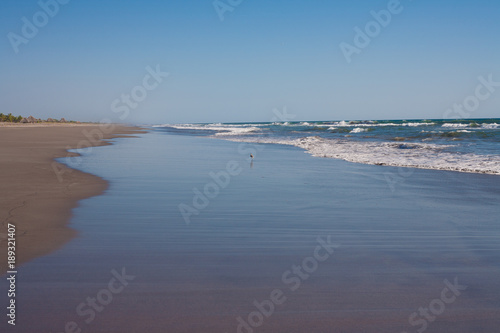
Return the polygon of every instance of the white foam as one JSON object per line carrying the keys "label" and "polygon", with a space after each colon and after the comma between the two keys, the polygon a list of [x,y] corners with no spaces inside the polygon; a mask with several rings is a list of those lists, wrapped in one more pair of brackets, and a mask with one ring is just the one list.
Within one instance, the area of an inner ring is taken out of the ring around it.
{"label": "white foam", "polygon": [[368,131],[368,129],[364,128],[357,127],[355,128],[354,129],[349,132],[351,133],[359,133]]}
{"label": "white foam", "polygon": [[176,125],[166,124],[164,125],[157,125],[153,127],[168,127],[177,129],[190,130],[205,130],[216,131],[216,136],[228,136],[235,135],[252,134],[261,130],[256,126],[263,126],[255,123],[255,126],[248,127],[246,124],[195,124],[178,124]]}
{"label": "white foam", "polygon": [[342,127],[401,127],[411,127],[430,126],[435,125],[435,123],[429,122],[423,123],[419,122],[399,123],[384,123],[356,122],[348,123],[344,121],[334,123],[335,126]]}
{"label": "white foam", "polygon": [[500,125],[496,123],[487,124],[483,123],[480,127],[477,124],[473,123],[468,124],[460,123],[446,123],[442,125],[442,127],[447,128],[461,128],[476,129],[474,130],[481,129],[499,129]]}
{"label": "white foam", "polygon": [[469,124],[457,123],[445,123],[441,126],[445,128],[464,128],[469,127]]}
{"label": "white foam", "polygon": [[300,127],[298,126],[305,127],[328,127],[332,125],[324,124],[319,124],[306,122],[294,123],[290,124],[289,122],[284,122],[286,123],[273,123],[273,125],[280,125],[292,127]]}
{"label": "white foam", "polygon": [[493,124],[482,124],[482,128],[485,129],[498,129],[500,125],[496,123],[491,123]]}
{"label": "white foam", "polygon": [[425,169],[445,170],[476,173],[500,174],[500,156],[492,155],[460,154],[442,150],[452,146],[421,143],[377,142],[373,141],[362,142],[334,139],[326,139],[315,136],[296,139],[260,138],[256,137],[230,139],[231,141],[280,144],[297,146],[304,149],[313,156],[340,159],[351,162],[376,165],[381,165],[401,167],[409,167]]}
{"label": "white foam", "polygon": [[429,126],[435,125],[435,123],[429,122],[425,123],[406,123],[400,124],[403,126],[412,127]]}
{"label": "white foam", "polygon": [[216,136],[230,136],[248,134],[256,134],[254,133],[260,131],[260,129],[256,127],[246,127],[242,128],[238,127],[233,127],[231,128],[225,128],[223,132],[220,132],[216,133]]}

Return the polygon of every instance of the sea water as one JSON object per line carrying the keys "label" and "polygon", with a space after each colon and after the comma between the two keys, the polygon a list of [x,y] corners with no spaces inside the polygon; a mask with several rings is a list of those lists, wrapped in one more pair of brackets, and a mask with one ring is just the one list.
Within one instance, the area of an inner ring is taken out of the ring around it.
{"label": "sea water", "polygon": [[315,156],[335,158],[358,163],[468,172],[479,173],[500,174],[500,119],[464,119],[460,120],[419,120],[347,121],[326,121],[231,124],[203,124],[157,125],[165,131],[195,135],[203,135],[235,141],[284,144],[300,147]]}

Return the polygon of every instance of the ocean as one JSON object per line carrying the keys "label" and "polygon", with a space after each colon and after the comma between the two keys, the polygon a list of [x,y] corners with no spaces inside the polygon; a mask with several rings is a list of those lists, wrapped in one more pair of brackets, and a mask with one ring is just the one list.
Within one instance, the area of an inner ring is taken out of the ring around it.
{"label": "ocean", "polygon": [[464,120],[390,120],[368,121],[310,121],[296,122],[205,124],[156,125],[169,133],[193,135],[202,135],[234,141],[260,143],[270,143],[296,146],[304,149],[314,156],[342,159],[346,161],[367,164],[480,173],[500,174],[500,119],[468,119]]}

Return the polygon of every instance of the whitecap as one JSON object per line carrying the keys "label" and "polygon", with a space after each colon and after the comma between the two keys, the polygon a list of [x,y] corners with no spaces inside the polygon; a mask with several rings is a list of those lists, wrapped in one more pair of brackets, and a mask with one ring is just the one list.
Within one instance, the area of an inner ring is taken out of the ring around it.
{"label": "whitecap", "polygon": [[445,128],[464,128],[469,127],[469,124],[457,123],[445,123],[441,126]]}
{"label": "whitecap", "polygon": [[499,124],[495,123],[490,123],[492,124],[482,124],[481,128],[482,127],[484,129],[497,129],[499,128]]}

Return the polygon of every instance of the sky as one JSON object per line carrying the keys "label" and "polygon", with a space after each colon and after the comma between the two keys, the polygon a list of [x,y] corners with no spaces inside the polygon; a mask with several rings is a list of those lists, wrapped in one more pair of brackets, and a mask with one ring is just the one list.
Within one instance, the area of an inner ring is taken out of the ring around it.
{"label": "sky", "polygon": [[500,113],[500,32],[500,2],[496,0],[441,0],[358,0],[184,0],[180,1],[56,0],[1,0],[0,8],[0,112],[85,121],[117,121],[135,124],[164,124],[206,122],[265,122],[273,120],[273,110],[285,110],[297,120],[439,119],[444,118],[499,118]]}

